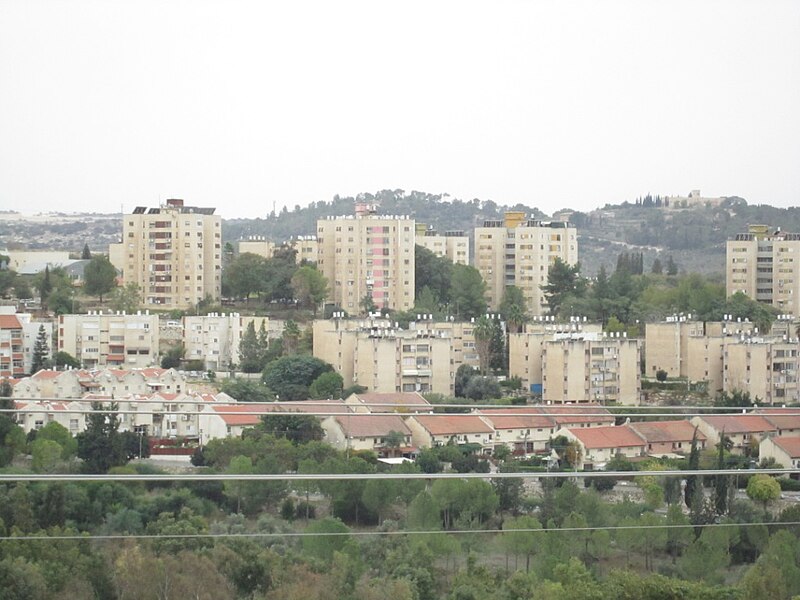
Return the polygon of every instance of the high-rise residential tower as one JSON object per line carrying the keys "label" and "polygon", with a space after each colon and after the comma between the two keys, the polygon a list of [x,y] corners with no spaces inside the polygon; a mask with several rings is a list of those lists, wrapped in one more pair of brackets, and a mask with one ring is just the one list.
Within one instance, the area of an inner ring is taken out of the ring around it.
{"label": "high-rise residential tower", "polygon": [[214,214],[215,209],[185,206],[183,200],[171,199],[158,208],[135,207],[133,214],[123,216],[123,242],[110,248],[110,255],[117,268],[121,267],[125,284],[135,282],[141,290],[141,300],[144,305],[168,308],[190,308],[207,297],[215,300],[220,297],[222,256],[221,239],[221,218]]}

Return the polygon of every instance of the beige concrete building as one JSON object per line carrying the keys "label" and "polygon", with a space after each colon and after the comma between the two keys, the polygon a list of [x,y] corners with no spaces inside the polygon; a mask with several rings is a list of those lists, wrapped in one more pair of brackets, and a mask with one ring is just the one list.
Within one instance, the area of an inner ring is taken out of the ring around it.
{"label": "beige concrete building", "polygon": [[487,302],[492,310],[496,310],[502,300],[506,286],[515,285],[521,289],[527,301],[530,313],[534,315],[546,314],[548,310],[541,286],[546,284],[549,269],[557,257],[571,266],[578,262],[577,230],[568,223],[561,221],[546,222],[525,218],[525,214],[520,212],[507,212],[504,220],[485,221],[483,226],[475,229],[475,264],[487,285]]}
{"label": "beige concrete building", "polygon": [[670,378],[687,378],[692,382],[707,381],[709,394],[713,396],[724,388],[723,377],[726,345],[743,336],[748,335],[756,329],[754,323],[738,321],[718,322],[703,322],[691,319],[691,317],[673,316],[663,322],[646,324],[645,335],[645,373],[650,377],[655,377],[659,370],[664,370]]}
{"label": "beige concrete building", "polygon": [[738,454],[748,454],[758,447],[761,441],[767,437],[774,435],[777,431],[777,426],[763,415],[748,414],[713,416],[696,416],[691,419],[691,423],[701,432],[705,435],[707,447],[713,447],[719,444],[722,435],[731,440],[733,445],[730,452]]}
{"label": "beige concrete building", "polygon": [[762,440],[759,445],[759,459],[763,460],[771,458],[775,460],[776,464],[784,468],[800,468],[800,437],[789,437],[777,436],[775,437],[768,437]]}
{"label": "beige concrete building", "polygon": [[87,368],[114,366],[131,368],[150,366],[157,363],[159,351],[159,324],[157,315],[150,315],[148,311],[136,314],[91,312],[85,315],[59,315],[58,320],[58,350],[66,352],[78,359]]}
{"label": "beige concrete building", "polygon": [[410,323],[408,329],[401,329],[386,319],[333,319],[315,321],[313,325],[313,355],[331,364],[343,378],[345,387],[360,384],[375,392],[433,392],[452,395],[454,391],[455,372],[462,363],[478,368],[479,362],[471,323],[437,322],[422,320]]}
{"label": "beige concrete building", "polygon": [[23,337],[23,326],[16,314],[0,314],[0,377],[5,378],[16,378],[25,375],[24,364]]}
{"label": "beige concrete building", "polygon": [[296,252],[295,258],[297,263],[305,262],[317,264],[319,249],[319,245],[316,235],[308,235],[306,236],[297,236],[290,239],[288,243]]}
{"label": "beige concrete building", "polygon": [[136,207],[132,215],[124,215],[122,249],[110,247],[110,257],[114,260],[122,259],[121,263],[114,263],[117,268],[122,270],[125,283],[135,283],[140,287],[143,305],[165,308],[190,308],[208,296],[215,300],[220,297],[222,256],[221,239],[221,218],[213,214],[215,209],[185,206],[183,200],[174,199],[157,208]]}
{"label": "beige concrete building", "polygon": [[183,341],[186,352],[184,357],[188,360],[202,360],[205,364],[205,369],[214,370],[226,370],[239,363],[239,350],[241,339],[252,321],[257,334],[261,329],[262,324],[269,337],[270,331],[269,317],[242,316],[238,313],[222,314],[214,313],[202,316],[187,316],[183,318]]}
{"label": "beige concrete building", "polygon": [[329,283],[330,292],[329,300],[350,313],[361,312],[360,304],[366,296],[370,296],[377,307],[400,310],[408,310],[414,306],[415,298],[415,220],[402,216],[382,216],[375,214],[374,207],[358,204],[355,216],[330,218],[317,221],[318,267]]}
{"label": "beige concrete building", "polygon": [[740,291],[754,299],[776,307],[781,312],[800,317],[800,234],[785,232],[767,225],[750,225],[747,233],[737,234],[734,239],[727,242],[726,251],[726,291],[729,296]]}
{"label": "beige concrete building", "polygon": [[630,459],[645,456],[647,444],[643,437],[636,432],[628,425],[617,426],[586,428],[564,428],[557,431],[554,437],[564,436],[571,441],[577,442],[581,450],[578,469],[603,469],[609,461],[618,456]]}
{"label": "beige concrete building", "polygon": [[800,366],[798,354],[798,344],[796,339],[746,337],[743,339],[729,338],[724,348],[723,390],[729,393],[738,390],[749,392],[752,399],[760,404],[776,404],[797,403],[800,399],[800,389],[798,385],[798,370]]}
{"label": "beige concrete building", "polygon": [[416,243],[432,252],[437,256],[448,259],[455,264],[461,264],[468,265],[470,256],[470,242],[469,237],[464,231],[458,230],[447,231],[442,234],[438,234],[434,229],[427,229],[425,225],[418,223],[416,227]]}
{"label": "beige concrete building", "polygon": [[244,240],[240,240],[238,243],[238,254],[250,253],[267,258],[272,258],[276,247],[276,244],[262,236],[251,236]]}
{"label": "beige concrete building", "polygon": [[[321,424],[325,434],[325,441],[340,450],[371,451],[376,452],[379,457],[410,455],[412,448],[411,430],[407,426],[402,417],[389,415],[353,414],[331,416],[324,419]],[[399,446],[389,446],[390,441],[399,442]],[[393,441],[393,437],[399,438]]]}
{"label": "beige concrete building", "polygon": [[715,207],[720,205],[726,199],[723,197],[703,197],[699,189],[694,189],[686,196],[665,196],[660,208],[669,209],[693,208],[700,207]]}
{"label": "beige concrete building", "polygon": [[524,389],[535,394],[542,394],[542,359],[545,343],[566,336],[583,333],[590,334],[600,334],[603,326],[599,323],[590,323],[574,320],[568,323],[551,321],[543,318],[535,318],[531,323],[526,324],[523,331],[515,333],[509,333],[508,338],[509,360],[509,374],[513,377],[520,377]]}
{"label": "beige concrete building", "polygon": [[542,363],[542,397],[544,401],[562,402],[594,402],[602,404],[613,403],[629,405],[638,405],[640,401],[641,381],[640,370],[641,348],[638,340],[625,338],[583,334],[545,342]]}
{"label": "beige concrete building", "polygon": [[478,444],[484,453],[489,453],[494,447],[494,428],[478,415],[443,414],[421,415],[410,416],[406,420],[406,424],[411,431],[413,444],[418,448],[428,448],[446,445],[451,442],[458,444]]}

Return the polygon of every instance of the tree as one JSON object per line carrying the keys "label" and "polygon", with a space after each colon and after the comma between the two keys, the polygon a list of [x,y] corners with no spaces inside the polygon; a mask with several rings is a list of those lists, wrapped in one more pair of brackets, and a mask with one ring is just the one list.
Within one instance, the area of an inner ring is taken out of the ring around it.
{"label": "tree", "polygon": [[81,364],[75,357],[64,351],[57,351],[51,359],[53,367],[57,369],[60,367],[67,367],[75,369],[80,368]]}
{"label": "tree", "polygon": [[505,288],[503,299],[499,307],[499,310],[508,326],[509,331],[513,333],[519,332],[522,328],[530,319],[527,312],[527,304],[522,290],[518,286],[510,285]]}
{"label": "tree", "polygon": [[361,308],[362,314],[370,314],[376,312],[378,308],[371,294],[367,293],[361,300],[359,303],[359,307]]}
{"label": "tree", "polygon": [[[727,514],[728,510],[729,481],[729,477],[724,475],[716,475],[714,481],[715,485],[714,490],[714,502],[716,514],[719,516]],[[718,445],[717,469],[721,470],[725,468],[725,433],[723,428]]]}
{"label": "tree", "polygon": [[100,302],[102,302],[103,296],[112,290],[116,285],[117,272],[115,268],[106,256],[99,255],[91,259],[84,269],[84,289],[87,294],[93,296],[98,296]]}
{"label": "tree", "polygon": [[666,272],[668,276],[674,276],[678,274],[678,269],[677,265],[674,261],[672,255],[669,255],[667,259]]}
{"label": "tree", "polygon": [[331,365],[315,357],[296,355],[280,358],[268,364],[263,371],[262,378],[263,383],[271,390],[276,393],[281,400],[306,400],[309,396],[309,386],[322,374],[334,370]]}
{"label": "tree", "polygon": [[[691,509],[694,505],[694,497],[695,493],[703,494],[702,487],[698,485],[698,476],[691,475],[686,477],[686,483],[684,491],[685,505]],[[695,427],[691,444],[687,468],[690,470],[699,470],[700,451],[698,446],[697,435],[697,428]]]}
{"label": "tree", "polygon": [[[76,436],[78,457],[83,460],[83,471],[90,473],[106,473],[110,468],[126,464],[128,459],[124,440],[119,431],[119,420],[116,413],[106,414],[98,412],[93,412],[87,415],[87,429]],[[105,405],[93,401],[92,406],[92,411],[116,411],[118,407],[116,403]]]}
{"label": "tree", "polygon": [[293,355],[298,353],[298,348],[300,343],[301,333],[300,328],[294,320],[289,319],[285,322],[282,334],[282,349],[285,356]]}
{"label": "tree", "polygon": [[328,282],[321,272],[312,266],[300,266],[291,278],[291,284],[295,299],[296,299],[301,307],[312,309],[315,317],[320,304],[324,301],[328,294]]}
{"label": "tree", "polygon": [[312,399],[336,399],[342,397],[343,385],[343,379],[341,375],[332,371],[321,373],[312,383],[309,387],[309,394]]}
{"label": "tree", "polygon": [[47,265],[42,278],[37,280],[36,285],[40,295],[41,302],[44,307],[47,303],[47,300],[53,288],[53,285],[51,281],[49,265]]}
{"label": "tree", "polygon": [[240,402],[270,402],[275,400],[275,394],[264,384],[256,380],[233,377],[222,380],[220,391],[230,396]]}
{"label": "tree", "polygon": [[481,374],[486,375],[489,370],[489,366],[491,358],[491,343],[494,331],[493,321],[484,315],[477,319],[473,330],[473,334],[475,339],[475,347],[478,354]]}
{"label": "tree", "polygon": [[490,377],[476,376],[470,379],[465,390],[465,397],[477,401],[502,397],[503,393],[500,384],[494,379]]}
{"label": "tree", "polygon": [[92,257],[90,249],[88,244],[87,242],[84,246],[81,257],[82,260],[90,260]]}
{"label": "tree", "polygon": [[33,374],[44,368],[50,351],[47,340],[47,333],[43,324],[41,324],[35,341],[32,356],[31,374]]}
{"label": "tree", "polygon": [[466,390],[470,380],[478,374],[476,370],[471,366],[465,363],[460,365],[456,371],[454,382],[454,395],[461,398],[466,397]]}
{"label": "tree", "polygon": [[765,516],[768,515],[767,507],[769,503],[779,498],[781,490],[779,484],[775,478],[765,474],[757,474],[750,477],[746,490],[748,497],[755,502],[761,502],[763,505]]}
{"label": "tree", "polygon": [[471,266],[460,264],[455,264],[452,270],[450,293],[450,310],[459,318],[466,319],[478,317],[486,312],[486,302],[485,298],[486,284],[477,269]]}
{"label": "tree", "polygon": [[336,518],[327,517],[309,525],[305,531],[312,534],[338,534],[336,535],[326,535],[310,536],[302,538],[302,545],[303,551],[309,555],[324,561],[329,561],[333,558],[334,553],[343,549],[349,538],[346,534],[349,532],[349,528]]}
{"label": "tree", "polygon": [[574,265],[570,265],[557,257],[554,262],[550,267],[548,273],[548,283],[542,287],[548,304],[551,315],[557,315],[561,306],[566,298],[570,295],[578,297],[582,297],[584,293],[586,285],[585,281],[580,275],[580,262]]}
{"label": "tree", "polygon": [[415,296],[419,297],[425,287],[431,292],[437,304],[445,304],[450,300],[451,278],[454,264],[447,258],[438,256],[423,246],[415,245]]}
{"label": "tree", "polygon": [[266,365],[265,356],[267,348],[263,347],[255,328],[254,321],[250,320],[248,323],[244,333],[240,339],[239,348],[239,369],[246,373],[254,373],[261,372]]}
{"label": "tree", "polygon": [[253,253],[242,253],[228,265],[223,274],[223,279],[227,289],[233,296],[248,300],[252,294],[260,295],[265,291],[266,259]]}
{"label": "tree", "polygon": [[185,351],[185,346],[181,343],[169,349],[163,356],[160,364],[161,368],[168,369],[172,368],[176,369],[180,367]]}
{"label": "tree", "polygon": [[296,444],[305,444],[312,441],[319,441],[323,439],[324,435],[324,431],[321,426],[318,418],[312,415],[307,415],[299,412],[297,415],[273,415],[267,414],[261,417],[263,430],[279,438],[285,438]]}
{"label": "tree", "polygon": [[659,258],[655,258],[652,264],[651,269],[651,273],[657,275],[661,275],[663,272],[663,266]]}
{"label": "tree", "polygon": [[45,440],[49,440],[55,442],[61,447],[62,451],[61,458],[66,460],[76,455],[77,451],[77,441],[73,438],[68,429],[54,421],[49,423],[37,431],[36,437],[36,441]]}
{"label": "tree", "polygon": [[530,530],[542,530],[542,525],[539,520],[532,516],[521,516],[515,518],[507,519],[503,524],[504,533],[502,535],[501,540],[507,552],[511,552],[515,557],[524,556],[526,564],[525,569],[527,573],[530,569],[530,558],[541,549],[541,542],[540,535]]}
{"label": "tree", "polygon": [[129,282],[123,286],[115,288],[110,298],[110,305],[113,310],[129,313],[133,313],[141,305],[141,289],[136,282]]}

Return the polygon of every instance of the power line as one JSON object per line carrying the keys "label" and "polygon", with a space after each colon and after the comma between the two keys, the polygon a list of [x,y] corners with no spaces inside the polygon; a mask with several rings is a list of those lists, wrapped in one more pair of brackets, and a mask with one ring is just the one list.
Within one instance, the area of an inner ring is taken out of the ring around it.
{"label": "power line", "polygon": [[265,474],[201,473],[171,474],[0,474],[0,482],[93,482],[104,481],[127,482],[186,481],[308,481],[331,480],[345,481],[366,480],[426,480],[449,479],[528,479],[536,478],[551,479],[586,478],[625,478],[651,476],[658,477],[677,477],[719,475],[737,476],[760,474],[777,475],[799,472],[794,468],[773,468],[771,469],[735,469],[612,471],[562,471],[471,473],[301,473]]}
{"label": "power line", "polygon": [[757,526],[776,527],[784,527],[800,525],[800,521],[782,522],[729,523],[640,525],[553,528],[543,528],[484,529],[468,530],[420,530],[374,531],[321,532],[209,533],[179,534],[164,533],[154,534],[101,534],[89,535],[85,534],[42,536],[31,535],[21,536],[0,536],[0,541],[66,541],[70,540],[85,541],[92,540],[109,541],[127,539],[193,539],[248,538],[295,538],[318,537],[364,537],[387,536],[486,534],[525,533],[541,534],[605,531],[669,529],[687,529],[721,527],[753,527]]}

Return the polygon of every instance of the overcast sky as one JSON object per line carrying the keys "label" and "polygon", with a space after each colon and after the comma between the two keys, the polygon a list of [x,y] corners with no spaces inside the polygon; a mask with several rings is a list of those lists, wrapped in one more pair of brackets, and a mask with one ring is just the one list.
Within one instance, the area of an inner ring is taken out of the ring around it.
{"label": "overcast sky", "polygon": [[564,206],[584,210],[650,193],[677,195],[698,187],[707,196],[740,195],[752,203],[800,206],[800,1],[585,1],[325,2],[0,0],[0,209],[28,212],[58,210],[126,211],[174,196],[200,206],[216,206],[223,217],[265,216],[271,209],[395,187],[536,206],[549,213]]}

